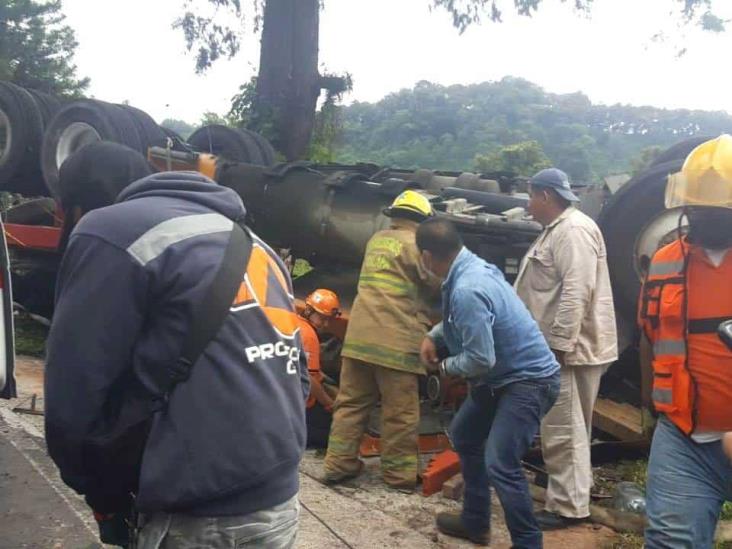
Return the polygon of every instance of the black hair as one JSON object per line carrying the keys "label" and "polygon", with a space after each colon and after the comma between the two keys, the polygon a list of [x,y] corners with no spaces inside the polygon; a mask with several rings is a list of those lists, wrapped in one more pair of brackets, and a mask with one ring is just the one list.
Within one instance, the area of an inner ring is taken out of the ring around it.
{"label": "black hair", "polygon": [[462,239],[455,226],[452,222],[439,218],[430,218],[420,224],[416,234],[416,243],[420,251],[428,250],[437,260],[444,261],[450,259],[459,252],[463,245]]}
{"label": "black hair", "polygon": [[70,235],[75,224],[73,217],[75,208],[79,208],[81,216],[93,210],[113,204],[121,191],[132,183],[153,173],[152,167],[142,154],[125,146],[112,142],[96,142],[84,146],[63,162],[59,172],[59,197],[65,217],[57,251],[63,252],[67,246]]}

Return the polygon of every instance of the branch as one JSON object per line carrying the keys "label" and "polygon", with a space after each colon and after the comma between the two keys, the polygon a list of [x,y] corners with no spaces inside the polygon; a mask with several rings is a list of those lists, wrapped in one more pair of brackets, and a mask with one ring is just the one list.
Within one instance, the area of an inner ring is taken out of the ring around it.
{"label": "branch", "polygon": [[[241,0],[182,0],[184,11],[183,15],[174,21],[173,28],[182,30],[184,37],[186,48],[189,52],[195,51],[196,61],[196,72],[200,74],[204,72],[215,62],[222,57],[230,59],[239,52],[241,39],[246,27],[246,19]],[[251,0],[254,9],[253,24],[253,32],[259,31],[264,0]],[[200,3],[208,4],[211,10],[208,14],[200,15],[201,9]]]}

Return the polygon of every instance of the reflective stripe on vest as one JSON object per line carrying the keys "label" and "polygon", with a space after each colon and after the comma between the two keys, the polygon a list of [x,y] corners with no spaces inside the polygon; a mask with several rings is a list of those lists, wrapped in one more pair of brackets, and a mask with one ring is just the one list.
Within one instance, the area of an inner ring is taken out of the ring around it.
{"label": "reflective stripe on vest", "polygon": [[667,355],[686,355],[686,343],[683,339],[681,340],[658,340],[654,342],[653,347],[654,356],[657,357]]}
{"label": "reflective stripe on vest", "polygon": [[673,394],[671,389],[659,389],[657,388],[652,390],[652,398],[654,402],[665,404],[672,404],[672,398]]}
{"label": "reflective stripe on vest", "polygon": [[665,276],[682,273],[684,265],[683,259],[680,261],[667,261],[655,263],[652,263],[649,269],[649,277]]}

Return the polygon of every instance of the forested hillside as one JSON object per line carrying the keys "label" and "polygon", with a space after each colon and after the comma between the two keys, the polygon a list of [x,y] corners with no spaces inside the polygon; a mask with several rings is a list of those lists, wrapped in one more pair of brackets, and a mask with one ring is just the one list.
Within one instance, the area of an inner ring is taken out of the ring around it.
{"label": "forested hillside", "polygon": [[413,88],[389,95],[377,103],[355,103],[341,110],[343,131],[335,152],[335,160],[342,162],[370,162],[407,168],[418,167],[448,170],[477,170],[476,156],[482,156],[481,169],[492,158],[498,158],[503,147],[536,140],[551,163],[565,170],[578,182],[589,182],[606,175],[631,170],[631,164],[646,148],[656,146],[666,147],[691,135],[716,135],[724,132],[732,133],[732,117],[728,113],[639,107],[594,105],[581,93],[559,95],[545,92],[541,87],[521,79],[508,77],[500,81],[466,86],[458,85],[446,87],[422,81]]}

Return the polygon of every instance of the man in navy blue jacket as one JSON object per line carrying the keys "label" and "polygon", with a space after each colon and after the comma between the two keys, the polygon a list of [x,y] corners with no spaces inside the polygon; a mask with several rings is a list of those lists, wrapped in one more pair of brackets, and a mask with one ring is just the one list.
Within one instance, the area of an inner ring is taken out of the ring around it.
{"label": "man in navy blue jacket", "polygon": [[[418,229],[416,239],[425,267],[444,280],[442,287],[443,321],[431,331],[422,343],[421,356],[430,371],[466,378],[470,388],[469,396],[460,408],[450,427],[452,443],[460,458],[465,484],[465,495],[462,513],[439,513],[436,524],[443,533],[468,539],[480,545],[488,545],[490,537],[490,487],[494,488],[502,505],[514,548],[542,548],[542,535],[533,513],[532,501],[521,463],[539,429],[541,419],[555,402],[559,389],[559,365],[531,315],[498,269],[475,255],[463,246],[459,233],[450,222],[438,218],[424,221]],[[447,349],[449,357],[439,362],[437,350],[441,347]]]}
{"label": "man in navy blue jacket", "polygon": [[[196,173],[165,173],[149,176],[128,186],[113,205],[86,213],[72,233],[59,273],[55,314],[49,338],[46,372],[46,434],[49,451],[66,483],[84,496],[101,522],[127,512],[131,503],[127,492],[108,489],[119,470],[101,474],[84,449],[92,433],[108,421],[114,402],[133,392],[155,399],[164,392],[168,369],[180,356],[193,320],[193,312],[206,295],[221,263],[233,224],[244,219],[245,209],[237,194]],[[290,547],[294,541],[298,514],[298,466],[305,444],[305,401],[309,387],[307,369],[299,335],[289,275],[274,252],[254,235],[252,253],[239,293],[221,327],[192,368],[188,379],[177,384],[163,409],[154,414],[144,450],[135,505],[146,520],[138,539],[139,547],[249,547],[253,545],[277,548]]]}

